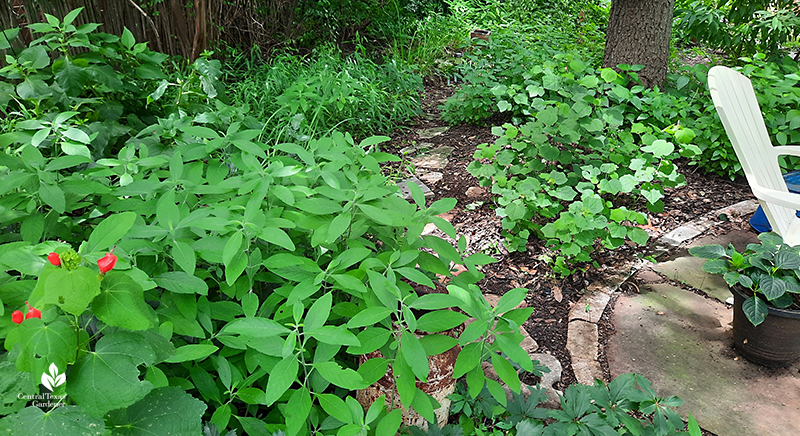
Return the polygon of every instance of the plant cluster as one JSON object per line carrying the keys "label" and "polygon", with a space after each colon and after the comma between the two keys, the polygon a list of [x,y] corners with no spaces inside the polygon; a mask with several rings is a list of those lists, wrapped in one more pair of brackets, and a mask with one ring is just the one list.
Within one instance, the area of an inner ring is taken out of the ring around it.
{"label": "plant cluster", "polygon": [[328,45],[319,48],[306,59],[289,53],[278,55],[267,64],[253,69],[232,86],[232,99],[235,106],[248,106],[251,110],[249,114],[260,120],[266,120],[265,130],[267,141],[306,141],[313,136],[328,134],[334,129],[350,132],[358,137],[390,131],[398,124],[409,119],[420,112],[419,92],[422,88],[422,78],[401,61],[389,60],[378,64],[358,50],[345,58],[337,48]]}
{"label": "plant cluster", "polygon": [[754,1],[732,0],[698,0],[678,5],[675,12],[675,30],[684,41],[693,39],[710,47],[722,49],[732,57],[751,56],[760,52],[776,58],[780,58],[787,43],[795,42],[800,32],[800,18],[797,14],[796,5],[792,0],[762,0]]}
{"label": "plant cluster", "polygon": [[[610,69],[596,69],[574,52],[558,52],[532,37],[501,30],[487,43],[479,42],[459,66],[465,83],[443,107],[445,118],[452,123],[507,120],[511,123],[493,129],[498,141],[481,145],[468,169],[499,196],[497,214],[503,218],[503,229],[511,250],[524,249],[526,240],[533,235],[545,240],[559,252],[551,259],[560,274],[570,273],[569,261],[586,261],[597,242],[610,249],[619,246],[627,238],[638,243],[645,243],[648,235],[635,225],[647,224],[638,200],[652,212],[660,211],[665,188],[679,186],[683,181],[672,162],[680,156],[710,172],[735,178],[742,170],[717,115],[707,89],[707,65],[685,67],[668,75],[669,87],[663,90],[640,87],[635,66],[620,65],[621,75]],[[742,72],[750,77],[759,97],[768,131],[777,146],[800,141],[796,127],[800,126],[800,95],[797,63],[786,56],[777,64],[761,54],[743,60]],[[791,167],[797,159],[782,158],[783,167]]]}
{"label": "plant cluster", "polygon": [[780,235],[773,233],[760,233],[761,244],[748,244],[744,253],[739,253],[731,243],[727,248],[717,244],[690,248],[689,254],[709,260],[703,265],[703,270],[715,274],[721,274],[729,285],[742,287],[752,294],[742,304],[743,312],[751,323],[756,326],[764,321],[768,313],[768,305],[780,308],[800,308],[800,247],[793,247],[786,245]]}
{"label": "plant cluster", "polygon": [[[667,76],[675,82],[675,87],[666,89],[664,93],[654,95],[651,111],[657,117],[664,120],[679,119],[682,127],[691,131],[696,135],[692,142],[699,147],[700,153],[691,158],[691,163],[708,172],[731,178],[742,175],[741,166],[716,112],[707,87],[707,78],[709,66],[698,64]],[[800,125],[800,89],[796,86],[800,80],[798,63],[787,56],[776,62],[770,61],[763,53],[750,57],[740,58],[742,65],[736,68],[749,78],[755,91],[767,130],[774,146],[800,143],[800,134],[797,130]],[[793,157],[781,157],[780,162],[784,169],[794,169],[797,159]]]}
{"label": "plant cluster", "polygon": [[506,407],[499,407],[495,400],[484,393],[472,396],[463,390],[453,396],[460,408],[459,423],[449,424],[443,429],[432,427],[427,432],[417,428],[412,428],[411,434],[417,436],[457,436],[490,435],[494,436],[515,435],[525,436],[598,435],[640,435],[657,436],[678,435],[700,436],[701,432],[696,420],[690,416],[687,426],[671,408],[681,406],[684,401],[674,396],[663,398],[658,396],[647,379],[639,375],[630,373],[621,375],[607,384],[597,379],[594,386],[571,384],[564,392],[559,409],[552,410],[539,406],[546,398],[543,387],[530,388],[531,393],[528,397],[514,392]]}
{"label": "plant cluster", "polygon": [[[646,231],[636,225],[647,224],[646,216],[636,210],[638,199],[644,199],[648,209],[656,212],[663,209],[664,188],[678,186],[685,182],[670,159],[678,153],[689,157],[700,150],[692,143],[694,131],[673,125],[665,133],[659,123],[667,114],[643,116],[643,109],[657,97],[635,82],[637,69],[624,66],[630,79],[610,69],[596,70],[571,54],[555,54],[553,60],[534,61],[533,54],[522,51],[506,54],[502,37],[497,46],[490,42],[487,52],[474,54],[476,61],[488,67],[473,69],[471,80],[444,106],[449,118],[475,121],[494,113],[509,114],[514,123],[492,129],[499,138],[492,144],[480,145],[468,170],[499,196],[497,209],[510,250],[524,250],[529,237],[537,236],[558,250],[552,264],[559,274],[570,274],[570,261],[587,262],[598,241],[606,248],[618,248],[627,239],[644,245],[648,238]],[[679,150],[667,139],[678,142]]]}
{"label": "plant cluster", "polygon": [[[536,373],[541,369],[520,346],[519,329],[534,309],[514,309],[527,295],[524,289],[510,290],[493,309],[474,284],[482,277],[476,267],[495,260],[480,253],[465,257],[463,237],[455,247],[433,235],[420,236],[426,224],[433,223],[455,240],[454,226],[436,216],[453,208],[456,200],[444,199],[427,206],[421,190],[412,184],[413,203],[402,199],[381,173],[380,162],[397,158],[375,150],[387,137],[369,137],[357,143],[350,134],[338,133],[272,145],[260,139],[267,126],[242,108],[226,105],[217,62],[203,58],[179,71],[156,74],[122,99],[126,85],[111,87],[91,79],[108,74],[124,84],[138,82],[141,73],[135,67],[115,69],[104,56],[109,44],[119,44],[112,53],[161,58],[126,36],[118,38],[69,27],[75,11],[62,21],[48,15],[48,27],[35,27],[36,43],[8,60],[14,71],[0,86],[10,90],[0,161],[0,302],[0,334],[6,350],[0,357],[4,386],[0,431],[45,435],[70,435],[200,433],[203,420],[209,433],[230,431],[257,436],[277,434],[395,434],[400,424],[399,402],[431,420],[437,404],[415,384],[428,378],[427,357],[460,346],[454,376],[465,376],[471,389],[486,387],[500,401],[506,398],[500,383],[485,379],[481,364],[488,360],[506,384],[519,393],[518,367]],[[398,394],[390,412],[381,398],[365,411],[351,395],[388,373],[395,377]],[[100,111],[117,100],[143,111],[135,116],[123,106],[117,120],[128,120],[121,134],[106,136],[113,125],[90,130]],[[69,94],[51,69],[51,65],[84,65]],[[53,403],[26,404],[39,390],[40,377],[52,391]],[[447,293],[418,294],[414,287],[433,288],[437,275],[450,279]],[[475,319],[457,339],[441,333],[463,323],[469,315]],[[27,301],[35,314],[18,324],[14,313]],[[376,351],[382,355],[358,365],[359,356]],[[452,264],[466,265],[467,271],[453,278]],[[85,49],[77,54],[63,46]]]}

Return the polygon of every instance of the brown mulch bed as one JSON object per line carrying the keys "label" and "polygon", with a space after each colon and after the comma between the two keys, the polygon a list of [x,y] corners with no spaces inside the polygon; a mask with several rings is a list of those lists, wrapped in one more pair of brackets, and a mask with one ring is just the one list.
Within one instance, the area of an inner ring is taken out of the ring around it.
{"label": "brown mulch bed", "polygon": [[[454,198],[458,201],[450,220],[462,236],[467,236],[467,252],[482,251],[498,259],[497,263],[482,267],[485,278],[477,284],[487,293],[502,294],[515,287],[528,288],[527,304],[536,309],[524,327],[539,344],[539,352],[551,354],[559,360],[563,368],[562,378],[556,388],[562,389],[576,381],[571,365],[571,359],[566,347],[568,316],[569,310],[580,298],[585,289],[605,272],[610,272],[626,261],[643,252],[642,247],[625,246],[613,252],[601,252],[594,256],[601,268],[588,267],[566,278],[555,277],[541,257],[549,251],[539,242],[532,239],[526,252],[507,253],[500,232],[500,221],[494,214],[492,197],[486,189],[477,189],[479,181],[466,170],[478,145],[492,142],[491,126],[459,125],[450,127],[448,131],[431,139],[419,139],[417,129],[448,125],[439,118],[442,101],[452,95],[456,89],[441,81],[426,79],[422,103],[424,115],[415,119],[410,128],[395,133],[385,151],[396,152],[404,147],[422,142],[454,147],[440,181],[427,184],[435,194],[433,199]],[[687,179],[686,186],[668,190],[665,200],[665,210],[661,213],[649,215],[651,237],[658,237],[707,213],[753,197],[745,180],[733,181],[704,174],[696,167],[679,162],[679,170]],[[600,324],[601,350],[614,332],[610,320],[613,302],[608,307]],[[623,286],[623,290],[634,291],[638,283],[633,279]],[[601,364],[609,377],[607,362],[602,361]],[[720,225],[741,225],[741,219],[735,222]],[[398,166],[393,169],[396,173],[405,171]]]}

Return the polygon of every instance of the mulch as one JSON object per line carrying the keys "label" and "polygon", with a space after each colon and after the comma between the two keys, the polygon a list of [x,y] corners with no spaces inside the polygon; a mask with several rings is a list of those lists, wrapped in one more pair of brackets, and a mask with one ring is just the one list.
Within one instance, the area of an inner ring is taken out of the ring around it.
{"label": "mulch", "polygon": [[[486,189],[478,189],[478,180],[466,170],[478,145],[495,141],[490,125],[482,126],[466,124],[451,126],[447,132],[431,139],[419,139],[417,129],[448,125],[440,119],[440,105],[457,89],[440,80],[426,79],[422,102],[424,115],[415,118],[408,128],[396,131],[384,151],[397,153],[403,147],[423,142],[454,147],[440,181],[428,185],[434,193],[433,201],[443,198],[456,198],[457,204],[452,213],[451,221],[461,235],[467,236],[467,252],[482,251],[498,259],[497,263],[484,266],[482,271],[486,276],[478,284],[484,292],[501,295],[513,288],[524,287],[528,289],[527,305],[536,309],[524,327],[539,345],[539,352],[551,354],[559,360],[563,368],[561,381],[555,387],[562,390],[576,381],[571,364],[571,358],[566,348],[568,316],[570,309],[581,297],[586,288],[603,274],[644,253],[643,247],[625,246],[611,252],[599,251],[593,256],[600,268],[588,265],[566,278],[555,277],[543,258],[551,252],[539,240],[530,241],[527,252],[509,252],[504,248],[499,219],[495,216],[493,198]],[[745,180],[730,180],[711,175],[703,174],[701,170],[684,162],[677,162],[680,172],[686,177],[687,185],[666,191],[664,212],[649,215],[651,237],[656,238],[707,213],[753,197]],[[601,364],[609,378],[608,366],[604,359],[603,346],[614,332],[610,319],[613,302],[604,313],[600,324]],[[638,285],[634,278],[623,286],[623,290],[634,291]],[[396,165],[392,170],[396,174],[408,175],[405,168]],[[741,221],[730,225],[741,225]]]}

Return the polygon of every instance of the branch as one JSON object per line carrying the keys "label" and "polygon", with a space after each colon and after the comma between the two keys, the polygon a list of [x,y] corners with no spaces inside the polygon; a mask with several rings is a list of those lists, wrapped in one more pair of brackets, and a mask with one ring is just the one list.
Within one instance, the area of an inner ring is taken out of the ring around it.
{"label": "branch", "polygon": [[133,0],[128,0],[130,4],[134,6],[147,20],[151,26],[155,34],[156,38],[156,51],[161,51],[160,44],[160,36],[157,29],[155,24],[149,15]]}

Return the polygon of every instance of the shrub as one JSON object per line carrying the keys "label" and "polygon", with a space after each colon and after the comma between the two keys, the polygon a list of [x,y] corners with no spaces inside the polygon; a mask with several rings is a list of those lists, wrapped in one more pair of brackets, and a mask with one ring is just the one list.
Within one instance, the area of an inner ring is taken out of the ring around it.
{"label": "shrub", "polygon": [[795,3],[789,0],[731,1],[713,1],[699,0],[676,7],[675,18],[675,30],[686,39],[693,38],[708,46],[722,49],[733,58],[755,55],[758,51],[775,58],[781,58],[785,44],[796,41],[800,27],[800,17],[797,16]]}
{"label": "shrub", "polygon": [[[512,363],[533,372],[538,368],[520,346],[519,328],[533,309],[513,309],[526,295],[525,289],[510,290],[492,310],[474,283],[481,278],[477,266],[495,261],[480,253],[467,257],[441,238],[420,233],[431,222],[455,239],[455,228],[437,215],[450,210],[456,201],[444,198],[427,207],[421,190],[412,185],[413,203],[403,200],[382,174],[379,163],[393,157],[373,150],[387,137],[371,137],[357,143],[351,135],[336,132],[300,143],[284,142],[272,147],[259,139],[266,126],[241,108],[225,105],[216,62],[200,59],[184,71],[142,83],[149,94],[135,94],[144,110],[112,146],[94,148],[99,132],[84,131],[94,112],[65,111],[54,96],[62,88],[48,76],[49,51],[31,61],[28,57],[41,52],[35,44],[12,61],[27,74],[0,83],[14,92],[10,126],[29,126],[31,134],[9,134],[0,156],[0,225],[4,229],[0,253],[0,299],[3,310],[0,331],[7,352],[0,355],[0,369],[10,382],[2,387],[13,401],[4,403],[0,429],[33,434],[123,434],[143,427],[154,433],[197,434],[206,420],[208,432],[232,429],[241,435],[302,434],[308,431],[393,434],[400,425],[400,410],[386,411],[381,399],[365,412],[349,395],[383,376],[391,364],[402,404],[433,420],[434,403],[414,382],[428,378],[427,356],[462,345],[455,367],[457,376],[466,374],[471,384],[488,385],[498,395],[496,383],[484,381],[481,362],[489,359],[506,384],[520,386]],[[100,61],[84,66],[85,80],[75,84],[80,93],[105,90],[88,79],[109,70]],[[41,40],[60,40],[75,12],[60,22],[52,16]],[[436,275],[451,278],[447,294],[418,295],[413,286],[433,288]],[[458,339],[440,334],[468,317],[452,306],[477,319]],[[26,404],[38,390],[39,379],[52,390],[52,404]],[[85,44],[83,58],[100,59],[103,46]],[[42,313],[16,323],[25,302]],[[116,71],[121,82],[136,80],[135,68]],[[378,349],[383,356],[357,366],[358,357]],[[453,278],[449,270],[453,263],[465,265],[468,271]],[[123,35],[122,46],[145,50]],[[73,62],[72,54],[63,51],[63,63]],[[102,108],[102,94],[90,103]],[[429,333],[418,340],[415,331]]]}

